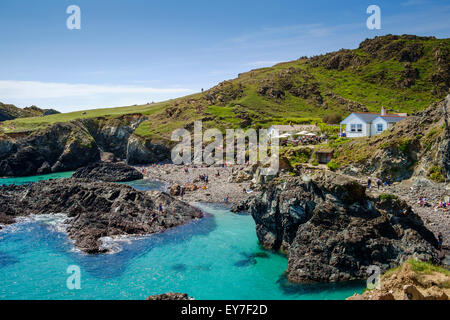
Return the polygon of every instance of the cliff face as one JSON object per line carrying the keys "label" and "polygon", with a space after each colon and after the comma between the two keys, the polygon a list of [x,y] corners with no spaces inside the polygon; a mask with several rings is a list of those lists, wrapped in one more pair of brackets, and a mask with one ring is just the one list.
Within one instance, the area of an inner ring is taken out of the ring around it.
{"label": "cliff face", "polygon": [[133,132],[146,117],[140,115],[128,115],[110,120],[102,118],[77,120],[66,123],[57,123],[46,128],[29,133],[15,134],[5,134],[0,137],[0,176],[21,176],[74,170],[93,162],[99,161],[101,152],[108,152],[114,154],[117,158],[124,159],[133,164],[142,164],[165,160],[169,157],[169,150],[164,145],[150,142],[144,139],[139,139]]}
{"label": "cliff face", "polygon": [[288,279],[293,282],[344,281],[367,278],[366,270],[369,265],[378,265],[383,271],[395,266],[413,255],[423,260],[437,262],[437,255],[434,249],[437,243],[433,234],[424,226],[422,221],[406,203],[389,196],[379,199],[372,199],[366,195],[364,187],[349,178],[328,172],[318,174],[311,179],[306,177],[289,178],[282,184],[271,183],[260,197],[253,198],[249,203],[249,209],[256,223],[257,236],[264,247],[275,250],[280,249],[288,254],[289,261],[287,269]]}

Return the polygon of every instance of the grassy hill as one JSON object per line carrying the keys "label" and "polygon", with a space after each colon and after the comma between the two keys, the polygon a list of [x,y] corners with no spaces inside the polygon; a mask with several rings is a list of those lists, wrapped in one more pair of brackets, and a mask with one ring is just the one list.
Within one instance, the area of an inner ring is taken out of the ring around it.
{"label": "grassy hill", "polygon": [[401,36],[389,35],[366,40],[356,49],[339,51],[310,58],[305,57],[294,61],[278,64],[272,67],[254,70],[241,74],[235,79],[223,82],[205,92],[154,104],[105,109],[99,109],[40,117],[16,119],[4,122],[0,127],[2,132],[30,132],[58,122],[66,122],[81,118],[112,118],[127,114],[139,113],[147,116],[148,120],[140,124],[134,133],[147,139],[168,139],[173,130],[180,127],[191,128],[194,120],[203,120],[204,127],[232,128],[267,127],[272,124],[320,122],[322,117],[327,114],[347,115],[353,111],[367,111],[378,112],[382,105],[393,112],[404,112],[413,113],[424,109],[432,103],[443,99],[448,92],[450,85],[450,39],[437,39],[433,37]]}
{"label": "grassy hill", "polygon": [[27,107],[22,109],[15,106],[11,104],[4,104],[0,102],[0,121],[9,120],[19,118],[36,117],[53,114],[59,113],[58,111],[51,109],[41,109],[35,106]]}

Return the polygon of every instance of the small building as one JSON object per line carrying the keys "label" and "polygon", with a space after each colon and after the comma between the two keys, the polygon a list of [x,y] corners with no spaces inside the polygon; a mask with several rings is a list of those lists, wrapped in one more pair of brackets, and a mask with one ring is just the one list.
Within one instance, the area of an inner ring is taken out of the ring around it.
{"label": "small building", "polygon": [[301,131],[314,132],[320,132],[320,128],[318,126],[314,125],[272,125],[268,130],[267,134],[271,137],[276,136],[283,135],[281,134],[289,134],[294,135]]}
{"label": "small building", "polygon": [[384,131],[391,128],[398,122],[403,120],[407,118],[407,114],[388,114],[384,108],[382,108],[380,113],[369,113],[355,112],[351,114],[340,123],[340,132],[342,136],[343,129],[342,126],[345,126],[345,132],[346,136],[351,138],[362,137],[370,137],[379,134]]}
{"label": "small building", "polygon": [[326,164],[331,161],[332,158],[334,153],[334,150],[323,150],[319,151],[316,151],[315,154],[316,159],[319,164]]}

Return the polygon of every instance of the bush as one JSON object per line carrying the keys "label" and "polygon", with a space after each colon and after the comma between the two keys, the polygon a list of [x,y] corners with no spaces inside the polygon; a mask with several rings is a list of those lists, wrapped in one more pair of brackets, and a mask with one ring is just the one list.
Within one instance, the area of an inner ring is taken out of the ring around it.
{"label": "bush", "polygon": [[333,171],[337,170],[340,166],[336,163],[332,161],[331,161],[327,163],[328,168]]}
{"label": "bush", "polygon": [[334,113],[330,114],[324,115],[322,119],[324,123],[331,124],[338,124],[342,121],[342,117],[341,115],[336,113]]}
{"label": "bush", "polygon": [[442,170],[437,166],[432,166],[434,167],[431,167],[428,173],[428,175],[430,178],[432,180],[436,182],[444,182],[445,180],[442,174]]}
{"label": "bush", "polygon": [[394,200],[399,198],[395,195],[391,194],[382,194],[379,196],[380,200],[389,200],[387,199]]}

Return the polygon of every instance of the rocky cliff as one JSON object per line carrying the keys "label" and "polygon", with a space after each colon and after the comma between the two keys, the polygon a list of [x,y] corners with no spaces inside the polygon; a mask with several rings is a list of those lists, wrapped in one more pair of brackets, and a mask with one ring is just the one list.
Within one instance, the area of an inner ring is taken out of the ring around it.
{"label": "rocky cliff", "polygon": [[325,171],[312,176],[294,177],[287,178],[284,182],[276,181],[268,184],[261,197],[255,197],[248,203],[249,209],[256,223],[256,231],[259,240],[264,247],[274,250],[280,249],[288,255],[289,260],[287,270],[288,280],[295,282],[327,282],[344,281],[367,278],[366,270],[369,265],[378,265],[383,271],[393,267],[413,256],[426,261],[439,262],[435,249],[437,242],[433,234],[424,226],[422,221],[405,202],[388,195],[375,199],[368,197],[365,192],[365,188],[350,178]]}
{"label": "rocky cliff", "polygon": [[25,176],[45,173],[75,170],[90,163],[100,160],[101,151],[111,153],[117,158],[126,160],[129,164],[141,164],[152,163],[168,159],[170,152],[165,143],[153,142],[135,135],[134,132],[137,127],[146,118],[140,114],[131,114],[112,119],[99,118],[87,119],[80,119],[65,123],[57,123],[35,131],[18,133],[0,134],[0,176]]}

